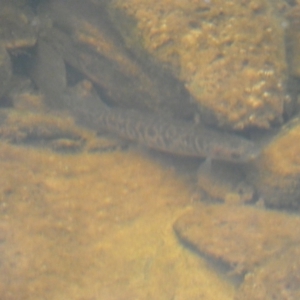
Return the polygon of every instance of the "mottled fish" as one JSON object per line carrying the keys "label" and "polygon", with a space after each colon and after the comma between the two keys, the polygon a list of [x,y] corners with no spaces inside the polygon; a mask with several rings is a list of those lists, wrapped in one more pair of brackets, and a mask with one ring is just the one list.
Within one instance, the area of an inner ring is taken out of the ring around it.
{"label": "mottled fish", "polygon": [[219,160],[237,162],[246,162],[256,157],[259,152],[257,145],[250,141],[237,135],[216,130],[197,125],[191,122],[187,122],[164,117],[153,114],[146,114],[138,111],[114,108],[109,107],[100,101],[85,99],[73,95],[69,100],[68,108],[75,117],[78,122],[95,130],[105,130],[122,138],[133,141],[154,149],[173,154],[178,155],[194,157],[206,157]]}

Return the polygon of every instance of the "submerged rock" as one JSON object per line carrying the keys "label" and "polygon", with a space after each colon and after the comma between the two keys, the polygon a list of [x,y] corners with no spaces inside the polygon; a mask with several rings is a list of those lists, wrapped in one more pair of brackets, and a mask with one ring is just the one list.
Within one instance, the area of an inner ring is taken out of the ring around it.
{"label": "submerged rock", "polygon": [[300,136],[300,118],[296,117],[284,126],[278,134],[273,139],[269,144],[264,147],[262,153],[253,163],[250,167],[248,175],[248,180],[253,184],[266,205],[273,207],[283,207],[288,208],[295,207],[299,207],[300,201],[300,148],[299,144]]}
{"label": "submerged rock", "polygon": [[[65,0],[67,1],[54,0],[46,2],[40,6],[40,19],[51,19],[51,24],[46,28],[42,38],[44,43],[51,47],[51,51],[57,56],[61,56],[67,64],[77,70],[98,86],[101,90],[112,102],[123,106],[139,108],[143,110],[164,111],[170,114],[191,117],[194,107],[189,100],[188,93],[182,84],[161,67],[137,58],[128,48],[120,34],[114,27],[104,6],[94,1]],[[38,57],[43,64],[42,68],[38,68],[38,76],[46,72],[47,63],[44,59],[43,50]],[[41,85],[47,86],[48,77]]]}
{"label": "submerged rock", "polygon": [[300,254],[300,246],[298,245],[294,246],[274,257],[258,268],[246,276],[244,282],[241,286],[234,300],[293,300],[300,299],[300,260],[298,259]]}
{"label": "submerged rock", "polygon": [[145,57],[150,54],[156,62],[165,66],[176,77],[182,81],[199,106],[202,117],[209,122],[215,122],[220,126],[241,130],[248,127],[268,128],[272,122],[281,121],[286,96],[284,88],[287,75],[286,67],[283,19],[280,15],[284,6],[284,2],[278,1],[261,0],[243,1],[162,1],[130,0],[125,2],[120,0],[114,0],[108,4],[113,19],[128,44],[136,52]]}
{"label": "submerged rock", "polygon": [[262,263],[266,260],[279,254],[289,245],[300,241],[300,218],[298,217],[274,211],[267,211],[253,207],[220,205],[208,205],[198,204],[200,206],[182,216],[175,222],[174,229],[177,235],[182,242],[190,246],[198,252],[219,260],[226,263],[233,268],[234,272],[242,274],[251,270]]}

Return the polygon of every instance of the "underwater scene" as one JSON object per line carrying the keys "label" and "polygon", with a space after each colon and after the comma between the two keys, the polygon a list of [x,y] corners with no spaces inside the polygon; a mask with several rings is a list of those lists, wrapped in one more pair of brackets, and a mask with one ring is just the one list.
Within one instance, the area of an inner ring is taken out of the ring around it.
{"label": "underwater scene", "polygon": [[0,300],[194,300],[300,300],[300,0],[68,0],[0,0]]}

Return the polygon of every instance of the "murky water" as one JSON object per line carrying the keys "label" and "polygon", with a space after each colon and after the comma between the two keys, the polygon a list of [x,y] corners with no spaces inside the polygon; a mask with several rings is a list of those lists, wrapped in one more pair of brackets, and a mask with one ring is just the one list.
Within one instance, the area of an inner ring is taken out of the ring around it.
{"label": "murky water", "polygon": [[[210,81],[191,64],[184,66],[186,81],[174,65],[170,68],[149,64],[149,59],[128,48],[141,46],[120,37],[123,30],[112,25],[116,17],[106,1],[75,1],[70,10],[66,9],[69,2],[50,1],[0,0],[0,39],[0,72],[3,77],[0,88],[0,300],[70,299],[81,300],[163,299],[170,300],[202,299],[207,300],[267,300],[286,295],[281,300],[297,300],[300,285],[298,260],[290,257],[299,253],[300,235],[298,211],[292,214],[280,210],[270,211],[263,206],[268,203],[255,188],[262,177],[268,190],[269,176],[263,177],[264,169],[275,176],[274,192],[296,186],[299,181],[298,158],[277,163],[276,168],[271,163],[280,159],[276,146],[253,163],[265,143],[249,142],[251,137],[258,139],[258,129],[253,133],[251,126],[280,128],[283,116],[288,120],[292,115],[291,110],[299,111],[296,62],[293,71],[295,86],[290,87],[291,99],[280,84],[276,84],[276,103],[270,104],[270,93],[263,93],[269,79],[274,84],[275,71],[264,65],[258,74],[252,69],[245,72],[254,86],[250,88],[236,86],[227,93],[234,98],[241,91],[250,97],[245,103],[258,114],[248,112],[235,100],[227,104],[217,102],[217,109],[212,114],[208,107],[196,106],[195,95],[216,90],[199,88],[192,77]],[[157,59],[174,41],[167,40],[167,22],[156,32],[150,30],[149,53]],[[185,36],[186,52],[179,50],[186,62],[194,55],[187,51],[201,35],[197,19],[189,23],[190,34]],[[103,101],[110,106],[99,122],[99,111],[88,106],[88,97]],[[289,11],[285,5],[293,7],[294,25],[297,29],[297,4],[278,1],[278,12]],[[251,1],[250,6],[256,17],[262,15],[269,6]],[[213,1],[199,1],[197,13],[204,17]],[[201,132],[194,125],[200,113],[213,128],[203,127]],[[101,122],[106,124],[105,129],[133,141],[133,145],[101,131]],[[277,174],[290,175],[292,170],[296,175],[289,181],[276,182]],[[261,111],[261,101],[252,96],[262,92],[269,109]],[[221,64],[227,52],[218,55],[209,65]],[[143,21],[149,17],[146,9],[137,15]],[[214,24],[204,21],[202,30],[214,28]],[[229,42],[215,46],[227,49],[234,43]],[[169,153],[165,154],[146,149],[144,145]],[[281,149],[291,149],[288,137]],[[292,55],[294,45],[288,44],[287,54]],[[179,157],[173,154],[201,157],[197,159]],[[72,104],[62,103],[67,94]],[[244,61],[242,70],[249,68],[249,61]],[[224,131],[235,128],[242,132],[236,133]],[[295,145],[289,153],[300,153]],[[273,28],[267,28],[271,40]],[[170,54],[170,66],[176,56]],[[276,72],[285,69],[276,65]],[[202,43],[197,51],[206,49]],[[122,3],[115,0],[118,10]],[[214,85],[218,91],[221,81]],[[290,203],[298,204],[298,198]],[[134,113],[127,108],[137,109]],[[216,35],[208,44],[216,40]]]}

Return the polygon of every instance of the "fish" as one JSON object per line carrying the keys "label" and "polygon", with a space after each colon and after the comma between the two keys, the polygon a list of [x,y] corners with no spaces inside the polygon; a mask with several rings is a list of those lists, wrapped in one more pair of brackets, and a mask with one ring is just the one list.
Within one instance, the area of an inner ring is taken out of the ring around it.
{"label": "fish", "polygon": [[110,107],[100,100],[91,99],[87,96],[84,100],[79,96],[74,94],[64,103],[68,103],[67,107],[78,123],[94,130],[104,130],[121,138],[127,140],[132,141],[153,149],[175,155],[190,157],[208,158],[214,160],[218,160],[239,163],[244,163],[256,158],[260,151],[255,143],[234,133],[230,133],[210,128],[205,126],[152,113],[146,113],[136,110]]}
{"label": "fish", "polygon": [[210,159],[237,162],[246,162],[256,157],[257,153],[257,148],[253,142],[234,134],[219,131],[194,124],[191,122],[186,122],[179,120],[168,118],[153,114],[148,114],[130,110],[110,108],[105,114],[101,114],[97,120],[97,127],[102,128],[124,139],[136,142],[153,149],[172,154],[182,156],[210,158]]}

